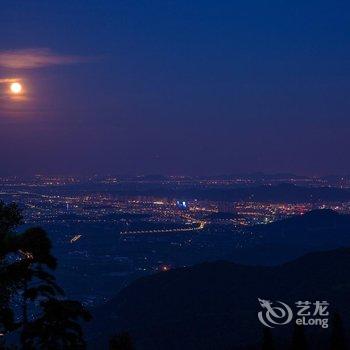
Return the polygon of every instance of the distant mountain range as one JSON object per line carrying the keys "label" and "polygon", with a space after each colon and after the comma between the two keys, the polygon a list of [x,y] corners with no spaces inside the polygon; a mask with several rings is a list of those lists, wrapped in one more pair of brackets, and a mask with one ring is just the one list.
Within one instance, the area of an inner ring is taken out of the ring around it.
{"label": "distant mountain range", "polygon": [[[307,203],[322,204],[326,202],[346,202],[350,201],[350,190],[345,188],[323,186],[319,187],[303,186],[299,186],[288,183],[282,183],[271,185],[247,184],[241,185],[237,184],[225,185],[220,185],[202,184],[195,181],[190,181],[186,183],[169,182],[158,180],[154,182],[138,183],[133,182],[117,183],[81,183],[61,186],[39,187],[35,189],[38,196],[41,193],[63,194],[70,195],[80,191],[97,192],[101,193],[103,192],[129,196],[152,196],[186,200],[207,200],[232,202],[237,201],[246,201],[280,203]],[[25,185],[19,185],[15,188],[26,188]]]}
{"label": "distant mountain range", "polygon": [[128,193],[129,195],[162,196],[170,198],[198,199],[203,200],[232,201],[278,202],[303,203],[336,202],[350,201],[350,190],[333,187],[306,187],[283,183],[275,186],[269,186],[265,185],[249,187],[203,187],[199,188],[193,187],[184,187],[172,188],[168,186],[158,186],[140,189],[130,188],[119,191],[116,187],[115,192],[119,193]]}
{"label": "distant mountain range", "polygon": [[[350,328],[350,248],[341,248],[336,250],[310,253],[291,262],[275,266],[249,266],[226,261],[217,261],[157,274],[137,280],[124,289],[114,300],[96,310],[94,325],[100,326],[89,331],[92,343],[97,340],[107,339],[108,335],[119,330],[129,330],[139,350],[150,350],[244,349],[247,344],[253,349],[258,348],[261,335],[261,325],[256,317],[259,310],[258,298],[283,301],[292,304],[300,300],[325,300],[331,303],[332,310],[338,310],[342,315],[346,324]],[[327,250],[333,247],[350,246],[350,216],[339,214],[330,210],[319,210],[270,224],[249,228],[253,234],[260,237],[260,242],[252,249],[235,250],[230,261],[261,261],[269,263],[280,260],[285,261],[294,256],[317,249]],[[330,332],[314,328],[311,334],[315,348],[321,349]],[[286,326],[273,331],[279,339],[286,339],[291,331],[290,327]]]}
{"label": "distant mountain range", "polygon": [[235,250],[228,259],[242,263],[257,264],[270,264],[281,263],[293,259],[306,253],[318,250],[326,250],[350,246],[350,215],[343,215],[331,210],[324,209],[311,211],[303,215],[297,216],[274,222],[269,224],[253,226],[245,229],[246,235],[252,237],[252,243],[247,249]]}
{"label": "distant mountain range", "polygon": [[[292,306],[298,301],[329,301],[331,311],[338,310],[341,314],[347,327],[349,326],[350,304],[349,300],[350,290],[350,247],[333,251],[311,253],[294,261],[275,267],[246,266],[222,261],[201,264],[190,268],[179,269],[142,278],[129,285],[112,301],[95,312],[95,323],[101,325],[99,330],[90,331],[91,341],[105,339],[108,334],[121,330],[128,330],[135,342],[136,349],[149,350],[245,349],[250,344],[252,349],[258,348],[261,337],[261,327],[256,314],[261,310],[257,299],[280,300]],[[329,329],[315,328],[310,327],[310,334],[314,348],[321,349],[329,335]],[[281,326],[273,330],[273,335],[279,339],[289,338],[291,331],[291,326]]]}
{"label": "distant mountain range", "polygon": [[301,216],[296,216],[283,220],[274,222],[267,225],[258,225],[251,228],[251,231],[260,235],[263,241],[272,243],[277,242],[309,247],[321,247],[325,246],[330,247],[335,247],[341,245],[350,245],[350,215],[343,215],[331,210],[324,209],[311,211]]}

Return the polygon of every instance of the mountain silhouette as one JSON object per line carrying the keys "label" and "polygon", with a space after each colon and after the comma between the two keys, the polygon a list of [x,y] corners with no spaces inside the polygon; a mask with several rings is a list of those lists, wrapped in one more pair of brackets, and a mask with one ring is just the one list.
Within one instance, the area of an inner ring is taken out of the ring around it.
{"label": "mountain silhouette", "polygon": [[[171,188],[157,184],[155,187],[146,188],[128,188],[127,193],[131,195],[159,196],[163,197],[193,199],[223,201],[247,201],[279,203],[283,202],[294,203],[312,203],[335,202],[348,202],[350,199],[350,190],[333,187],[312,187],[298,186],[287,183],[282,183],[277,185],[255,185],[251,187],[219,188]],[[120,189],[116,189],[114,193],[124,193]]]}
{"label": "mountain silhouette", "polygon": [[[258,298],[269,300],[280,300],[291,305],[300,300],[321,301],[329,301],[331,310],[341,310],[345,325],[349,325],[350,306],[348,299],[350,292],[350,247],[324,252],[311,253],[286,264],[272,267],[248,266],[222,261],[201,264],[188,268],[178,269],[142,278],[130,284],[113,300],[95,312],[95,323],[104,327],[90,331],[91,337],[98,336],[99,341],[111,333],[121,330],[128,330],[135,342],[136,348],[147,350],[167,349],[171,350],[182,349],[188,350],[203,349],[242,349],[247,345],[257,346],[261,335],[261,326],[256,315],[260,309]],[[323,343],[322,337],[327,335],[329,330],[313,328],[312,332],[315,346]],[[287,337],[291,327],[285,326],[273,331],[280,337]]]}
{"label": "mountain silhouette", "polygon": [[350,246],[350,215],[340,214],[332,210],[326,209],[311,211],[303,215],[296,216],[266,225],[257,225],[252,228],[252,232],[259,234],[264,242],[291,244],[297,246],[324,248],[346,246]]}
{"label": "mountain silhouette", "polygon": [[296,258],[309,252],[333,249],[350,246],[350,215],[340,214],[332,210],[326,209],[311,211],[303,215],[294,216],[286,219],[267,224],[258,225],[246,228],[244,231],[247,237],[251,237],[251,242],[246,244],[246,248],[237,249],[229,256],[225,257],[225,259],[247,264],[261,264],[268,265],[282,263]]}

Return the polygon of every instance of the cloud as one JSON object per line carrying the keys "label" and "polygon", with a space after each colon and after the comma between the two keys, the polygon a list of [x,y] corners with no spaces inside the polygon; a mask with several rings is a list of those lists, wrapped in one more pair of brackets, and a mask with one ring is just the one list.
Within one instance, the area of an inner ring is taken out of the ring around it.
{"label": "cloud", "polygon": [[3,84],[17,82],[21,80],[22,79],[12,78],[0,78],[0,84]]}
{"label": "cloud", "polygon": [[75,55],[65,55],[54,53],[51,49],[47,48],[29,48],[31,49],[12,50],[0,51],[0,67],[12,69],[34,69],[58,65],[67,65],[79,63],[88,62],[92,60],[92,58]]}

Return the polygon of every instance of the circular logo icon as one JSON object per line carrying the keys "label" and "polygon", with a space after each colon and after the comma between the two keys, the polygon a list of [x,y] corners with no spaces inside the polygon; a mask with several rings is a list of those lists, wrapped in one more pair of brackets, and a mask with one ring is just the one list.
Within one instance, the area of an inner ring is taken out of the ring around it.
{"label": "circular logo icon", "polygon": [[267,327],[272,328],[277,325],[285,325],[292,321],[293,313],[290,307],[286,304],[280,301],[272,302],[268,300],[258,299],[261,306],[264,310],[259,312],[258,315],[259,320],[263,325]]}

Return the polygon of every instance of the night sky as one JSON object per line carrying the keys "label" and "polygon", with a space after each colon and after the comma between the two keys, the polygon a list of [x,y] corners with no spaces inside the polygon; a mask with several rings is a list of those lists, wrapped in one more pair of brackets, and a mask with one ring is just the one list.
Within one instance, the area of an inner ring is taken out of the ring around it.
{"label": "night sky", "polygon": [[[348,154],[350,143],[349,93],[350,63],[350,3],[346,1],[286,1],[240,0],[234,1],[98,0],[32,1],[0,0],[0,119],[1,175],[16,175],[40,173],[54,174],[132,174],[151,173],[199,175],[239,173],[257,171],[322,175],[350,173]],[[19,80],[24,88],[22,96],[16,98],[8,94],[9,82]]]}

